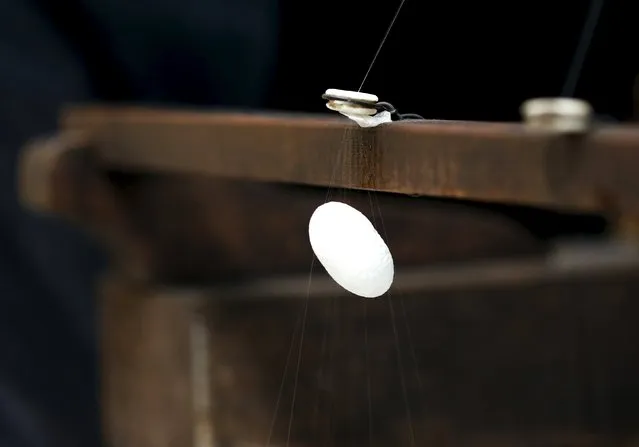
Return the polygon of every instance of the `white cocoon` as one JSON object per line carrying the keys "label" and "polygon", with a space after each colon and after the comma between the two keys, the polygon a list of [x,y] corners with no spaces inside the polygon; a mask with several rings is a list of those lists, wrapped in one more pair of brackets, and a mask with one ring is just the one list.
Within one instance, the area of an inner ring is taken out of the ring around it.
{"label": "white cocoon", "polygon": [[349,205],[339,202],[329,202],[318,207],[310,218],[309,225],[309,239],[314,253],[329,275],[343,288],[356,295],[368,298],[376,298],[387,292],[392,284],[394,276],[394,265],[392,256],[385,242],[365,215]]}

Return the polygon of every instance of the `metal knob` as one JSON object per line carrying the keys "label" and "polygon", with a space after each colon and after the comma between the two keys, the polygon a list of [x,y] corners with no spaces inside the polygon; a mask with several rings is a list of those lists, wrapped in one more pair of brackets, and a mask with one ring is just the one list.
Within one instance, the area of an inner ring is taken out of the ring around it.
{"label": "metal knob", "polygon": [[588,131],[592,123],[593,110],[589,103],[585,101],[573,98],[536,98],[525,101],[520,108],[520,112],[523,117],[525,124],[533,128],[563,133],[583,133]]}

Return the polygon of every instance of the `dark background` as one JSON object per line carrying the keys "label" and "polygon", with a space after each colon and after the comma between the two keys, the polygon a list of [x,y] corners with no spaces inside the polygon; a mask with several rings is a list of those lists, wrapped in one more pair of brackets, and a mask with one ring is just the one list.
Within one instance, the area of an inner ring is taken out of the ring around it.
{"label": "dark background", "polygon": [[[587,0],[537,1],[441,1],[407,0],[363,89],[393,104],[402,111],[419,113],[430,119],[519,120],[518,107],[528,97],[559,96],[591,2]],[[279,61],[269,104],[275,108],[310,111],[324,111],[320,95],[328,88],[357,90],[400,1],[334,0],[318,2],[283,0]],[[630,1],[608,0],[604,4],[575,95],[591,101],[598,114],[611,115],[619,119],[630,119],[632,112],[632,87],[635,75],[639,74],[638,39]]]}

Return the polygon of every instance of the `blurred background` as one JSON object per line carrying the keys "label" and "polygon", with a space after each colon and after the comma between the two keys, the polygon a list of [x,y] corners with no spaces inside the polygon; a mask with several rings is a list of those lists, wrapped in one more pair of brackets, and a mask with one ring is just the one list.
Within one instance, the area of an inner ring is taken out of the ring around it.
{"label": "blurred background", "polygon": [[[25,213],[16,202],[15,166],[18,150],[28,139],[54,131],[59,108],[68,102],[127,102],[203,108],[221,107],[327,113],[321,94],[328,88],[357,90],[398,5],[398,1],[336,0],[321,1],[273,0],[3,0],[0,10],[0,445],[6,447],[91,445],[99,439],[94,306],[95,278],[103,261],[98,249],[75,231],[54,220]],[[363,88],[404,111],[418,113],[428,118],[472,120],[519,120],[519,104],[529,97],[559,95],[590,5],[584,0],[521,2],[476,2],[407,0]],[[597,113],[629,121],[633,114],[633,83],[639,71],[638,40],[630,1],[606,0],[575,94],[591,102]]]}

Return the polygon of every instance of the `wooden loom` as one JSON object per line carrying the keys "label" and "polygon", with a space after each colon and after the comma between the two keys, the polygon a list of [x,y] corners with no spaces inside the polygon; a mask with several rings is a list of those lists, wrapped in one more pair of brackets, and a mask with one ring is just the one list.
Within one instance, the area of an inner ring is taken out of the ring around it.
{"label": "wooden loom", "polygon": [[[639,127],[630,125],[598,126],[580,137],[530,130],[520,124],[432,122],[395,124],[362,130],[345,120],[315,116],[204,113],[127,108],[77,107],[64,112],[58,136],[35,142],[23,150],[20,180],[23,203],[39,212],[56,214],[95,234],[113,256],[101,288],[104,431],[108,447],[267,446],[321,447],[326,446],[639,446],[639,258],[632,249],[639,208]],[[370,209],[368,194],[353,190],[375,190],[398,271],[393,299],[365,300],[344,294],[316,269],[309,301],[305,300],[311,253],[305,229],[313,209],[325,200],[327,186],[352,189],[347,198],[363,210]],[[608,241],[584,246],[554,245],[533,236],[526,227],[502,214],[472,205],[475,201],[605,215],[613,227]],[[301,313],[307,303],[304,344],[300,351]],[[295,366],[302,352],[296,390]],[[293,358],[282,381],[290,351]],[[432,198],[464,199],[443,202]],[[334,176],[336,161],[342,172]]]}

